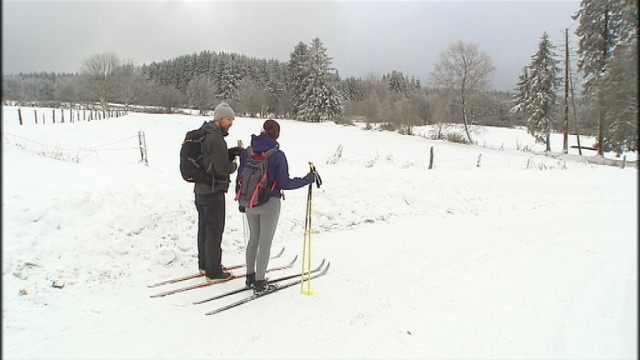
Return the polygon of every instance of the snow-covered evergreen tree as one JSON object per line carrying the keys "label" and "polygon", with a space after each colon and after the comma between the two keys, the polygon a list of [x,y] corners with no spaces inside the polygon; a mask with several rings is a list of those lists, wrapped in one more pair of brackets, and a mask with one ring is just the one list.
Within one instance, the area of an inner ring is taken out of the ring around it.
{"label": "snow-covered evergreen tree", "polygon": [[308,47],[302,43],[298,44],[291,57],[290,67],[292,74],[292,86],[294,110],[294,118],[299,120],[317,122],[333,120],[343,115],[344,109],[342,93],[338,89],[338,76],[331,67],[331,58],[327,55],[326,50],[319,38],[315,38]]}
{"label": "snow-covered evergreen tree", "polygon": [[605,67],[603,83],[603,96],[605,107],[605,116],[608,126],[605,131],[605,138],[609,141],[603,146],[619,152],[626,150],[638,150],[638,34],[637,29],[638,21],[638,4],[634,1],[624,0],[619,8],[620,28],[620,41],[615,43],[608,62]]}
{"label": "snow-covered evergreen tree", "polygon": [[216,97],[221,100],[232,100],[237,98],[239,82],[242,80],[242,76],[239,70],[239,67],[231,56],[224,53],[217,68],[218,72],[216,78],[217,91],[216,92]]}
{"label": "snow-covered evergreen tree", "polygon": [[419,79],[416,79],[413,75],[412,78],[410,82],[410,89],[420,91],[422,87]]}
{"label": "snow-covered evergreen tree", "polygon": [[513,101],[514,105],[510,111],[528,117],[530,113],[530,95],[529,86],[530,88],[529,79],[529,71],[527,66],[524,66],[522,72],[516,85],[515,93],[513,97]]}
{"label": "snow-covered evergreen tree", "polygon": [[211,56],[209,63],[208,75],[210,80],[214,83],[217,83],[217,77],[220,71],[220,56],[216,53],[212,53]]}
{"label": "snow-covered evergreen tree", "polygon": [[[611,59],[616,54],[628,54],[624,49],[616,51],[617,46],[630,46],[637,49],[638,6],[636,0],[582,0],[580,10],[572,17],[578,20],[578,26],[575,33],[580,37],[578,51],[579,56],[578,67],[584,74],[583,91],[586,99],[590,101],[598,116],[598,154],[603,155],[604,149],[609,141],[607,129],[616,118],[611,115],[616,113],[615,101],[607,100],[607,91],[616,86],[613,82],[617,75],[613,75],[606,73],[612,69],[611,63],[622,62],[623,59]],[[637,63],[629,63],[629,69],[637,73]],[[629,134],[630,138],[637,137],[637,134]],[[620,131],[621,127],[616,124],[616,131]]]}
{"label": "snow-covered evergreen tree", "polygon": [[349,77],[341,81],[342,88],[342,92],[344,96],[345,100],[352,101],[361,101],[365,99],[366,95],[366,90],[363,82],[361,78]]}
{"label": "snow-covered evergreen tree", "polygon": [[387,82],[390,90],[395,93],[401,95],[406,96],[409,90],[410,86],[408,78],[404,76],[402,72],[394,70],[387,76],[382,78],[387,80]]}
{"label": "snow-covered evergreen tree", "polygon": [[183,55],[179,57],[175,63],[175,71],[174,75],[175,83],[175,87],[185,95],[187,91],[188,84],[193,77],[196,61],[196,54],[193,55]]}
{"label": "snow-covered evergreen tree", "polygon": [[197,56],[194,72],[195,77],[203,75],[208,75],[210,66],[211,57],[211,53],[208,51],[201,51]]}
{"label": "snow-covered evergreen tree", "polygon": [[287,68],[286,64],[275,60],[269,60],[266,67],[267,73],[267,81],[263,88],[268,92],[268,112],[276,114],[284,114],[288,105],[288,95],[286,83],[287,73]]}
{"label": "snow-covered evergreen tree", "polygon": [[608,126],[605,133],[608,141],[604,146],[606,150],[614,150],[619,153],[626,150],[638,150],[638,65],[638,52],[637,41],[633,42],[629,41],[626,45],[617,45],[606,68],[603,84],[603,100],[606,105],[605,116]]}
{"label": "snow-covered evergreen tree", "polygon": [[303,100],[302,96],[305,88],[305,80],[309,75],[308,59],[309,57],[309,48],[305,43],[299,42],[295,47],[293,52],[291,53],[289,63],[289,77],[288,81],[290,90],[291,106],[291,114],[295,116],[299,112],[303,105]]}
{"label": "snow-covered evergreen tree", "polygon": [[530,72],[528,82],[528,99],[525,103],[530,111],[530,115],[526,122],[529,133],[531,134],[539,141],[546,144],[548,152],[550,149],[549,139],[553,121],[554,111],[557,99],[556,90],[560,82],[558,75],[559,72],[557,56],[554,52],[555,48],[549,39],[548,35],[545,31],[539,44],[538,51],[532,58],[532,62],[529,68]]}

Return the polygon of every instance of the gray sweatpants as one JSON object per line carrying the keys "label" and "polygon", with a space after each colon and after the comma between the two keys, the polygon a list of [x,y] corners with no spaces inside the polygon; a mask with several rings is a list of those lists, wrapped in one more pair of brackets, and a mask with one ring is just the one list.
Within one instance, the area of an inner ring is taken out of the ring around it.
{"label": "gray sweatpants", "polygon": [[256,273],[256,280],[264,280],[269,259],[272,241],[275,233],[279,217],[281,206],[281,199],[276,197],[271,197],[267,203],[253,208],[246,208],[245,213],[247,217],[250,232],[250,236],[246,251],[247,274]]}

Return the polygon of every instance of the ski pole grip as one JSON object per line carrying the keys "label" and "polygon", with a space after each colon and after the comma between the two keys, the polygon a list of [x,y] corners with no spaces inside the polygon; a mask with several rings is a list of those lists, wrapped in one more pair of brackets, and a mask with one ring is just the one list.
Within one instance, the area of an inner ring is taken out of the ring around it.
{"label": "ski pole grip", "polygon": [[321,188],[320,187],[322,184],[322,180],[315,166],[311,161],[310,163],[309,161],[310,171],[314,173],[315,177],[315,181],[317,188]]}
{"label": "ski pole grip", "polygon": [[322,180],[318,172],[316,171],[315,173],[316,179],[315,183],[316,181],[317,188],[321,188],[320,187],[322,184]]}

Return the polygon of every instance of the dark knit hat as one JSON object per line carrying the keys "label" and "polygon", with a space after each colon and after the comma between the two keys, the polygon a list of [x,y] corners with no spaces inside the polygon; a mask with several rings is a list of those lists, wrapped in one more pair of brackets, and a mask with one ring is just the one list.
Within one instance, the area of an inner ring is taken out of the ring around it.
{"label": "dark knit hat", "polygon": [[221,102],[214,110],[214,114],[213,119],[215,121],[224,118],[228,117],[235,118],[235,114],[232,108],[225,102]]}

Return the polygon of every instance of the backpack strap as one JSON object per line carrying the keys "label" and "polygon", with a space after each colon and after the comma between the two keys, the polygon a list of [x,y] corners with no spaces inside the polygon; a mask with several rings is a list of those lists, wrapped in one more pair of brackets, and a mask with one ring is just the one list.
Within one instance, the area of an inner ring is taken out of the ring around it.
{"label": "backpack strap", "polygon": [[252,148],[250,146],[248,147],[247,148],[249,156],[258,160],[261,160],[269,157],[277,151],[279,150],[279,145],[277,145],[272,148],[271,148],[266,151],[259,153],[254,152]]}
{"label": "backpack strap", "polygon": [[[264,153],[265,158],[267,158],[269,157],[279,150],[279,144],[275,144],[277,145],[268,150]],[[270,191],[274,191],[277,185],[277,180],[274,179],[274,180],[270,189]],[[284,194],[281,193],[284,199]]]}
{"label": "backpack strap", "polygon": [[[249,148],[248,146],[249,151],[249,155],[253,157],[255,155],[254,154],[262,158],[259,160],[263,160],[268,158],[272,155],[279,150],[279,144],[275,144],[277,145],[272,148],[271,148],[264,152],[258,154],[254,153],[250,146]],[[270,190],[271,191],[272,191],[276,188],[277,182],[275,179],[271,185]]]}
{"label": "backpack strap", "polygon": [[280,145],[276,144],[277,145],[270,149],[265,152],[264,153],[265,158],[267,158],[273,154],[277,151],[279,150],[279,146]]}

